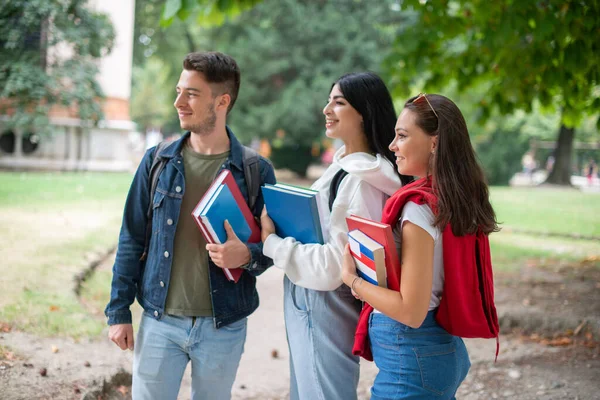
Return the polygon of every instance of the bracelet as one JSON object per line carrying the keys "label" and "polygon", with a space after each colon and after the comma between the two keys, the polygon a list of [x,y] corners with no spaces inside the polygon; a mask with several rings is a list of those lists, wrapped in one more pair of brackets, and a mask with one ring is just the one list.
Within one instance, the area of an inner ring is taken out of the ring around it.
{"label": "bracelet", "polygon": [[355,284],[357,280],[363,281],[362,280],[363,278],[359,276],[356,276],[353,280],[350,287],[353,292],[357,293],[354,287]]}

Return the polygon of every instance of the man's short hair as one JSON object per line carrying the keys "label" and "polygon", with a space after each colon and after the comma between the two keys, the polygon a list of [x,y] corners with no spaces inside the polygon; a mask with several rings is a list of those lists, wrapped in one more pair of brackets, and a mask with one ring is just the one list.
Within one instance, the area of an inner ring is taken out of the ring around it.
{"label": "man's short hair", "polygon": [[194,52],[188,54],[183,61],[183,69],[190,71],[194,70],[203,74],[207,82],[214,87],[218,87],[217,91],[221,93],[213,93],[214,96],[226,93],[230,95],[231,101],[228,108],[228,112],[232,109],[236,101],[238,95],[240,84],[240,70],[235,60],[231,57],[223,53],[217,52]]}

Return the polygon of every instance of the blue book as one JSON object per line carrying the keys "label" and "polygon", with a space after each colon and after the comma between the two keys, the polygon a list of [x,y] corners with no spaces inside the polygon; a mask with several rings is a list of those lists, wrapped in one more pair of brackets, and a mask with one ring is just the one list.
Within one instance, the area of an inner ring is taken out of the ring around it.
{"label": "blue book", "polygon": [[277,235],[281,237],[292,237],[303,244],[312,243],[318,243],[323,244],[324,240],[322,222],[318,204],[318,192],[313,190],[307,189],[281,184],[272,185],[267,184],[261,188],[263,196],[269,217],[273,220],[276,230]]}
{"label": "blue book", "polygon": [[218,243],[225,243],[227,239],[227,235],[224,226],[225,220],[228,220],[234,231],[240,240],[245,243],[251,236],[252,232],[234,197],[229,188],[226,184],[221,184],[215,191],[200,213],[202,221],[212,237]]}

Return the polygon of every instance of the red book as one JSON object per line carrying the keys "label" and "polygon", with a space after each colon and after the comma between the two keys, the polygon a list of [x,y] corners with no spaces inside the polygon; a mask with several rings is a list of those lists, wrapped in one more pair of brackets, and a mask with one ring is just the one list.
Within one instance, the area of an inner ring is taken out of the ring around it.
{"label": "red book", "polygon": [[[261,231],[241,192],[230,171],[225,168],[215,179],[198,203],[192,212],[194,219],[206,241],[212,244],[222,242],[217,238],[212,236],[209,229],[203,223],[200,217],[200,213],[210,200],[217,189],[223,184],[227,186],[234,198],[243,216],[251,230],[251,234],[247,243],[258,243],[261,239]],[[223,269],[224,273],[230,281],[237,282],[244,271],[240,267],[233,269]]]}
{"label": "red book", "polygon": [[393,290],[400,291],[400,263],[393,235],[392,229],[390,225],[353,215],[346,218],[349,231],[357,229],[369,237],[383,246],[385,251],[385,263],[387,274],[387,288]]}

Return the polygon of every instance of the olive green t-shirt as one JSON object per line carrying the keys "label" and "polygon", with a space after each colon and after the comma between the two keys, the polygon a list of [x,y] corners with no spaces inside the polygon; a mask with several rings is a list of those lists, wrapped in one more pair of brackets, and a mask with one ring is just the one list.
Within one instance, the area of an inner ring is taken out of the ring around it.
{"label": "olive green t-shirt", "polygon": [[210,294],[208,263],[208,253],[205,247],[206,242],[191,214],[194,208],[209,187],[220,168],[222,163],[228,158],[229,152],[213,155],[205,155],[197,153],[186,142],[182,151],[185,176],[185,191],[182,202],[174,240],[173,256],[170,280],[166,302],[165,311],[168,314],[184,316],[213,316]]}

